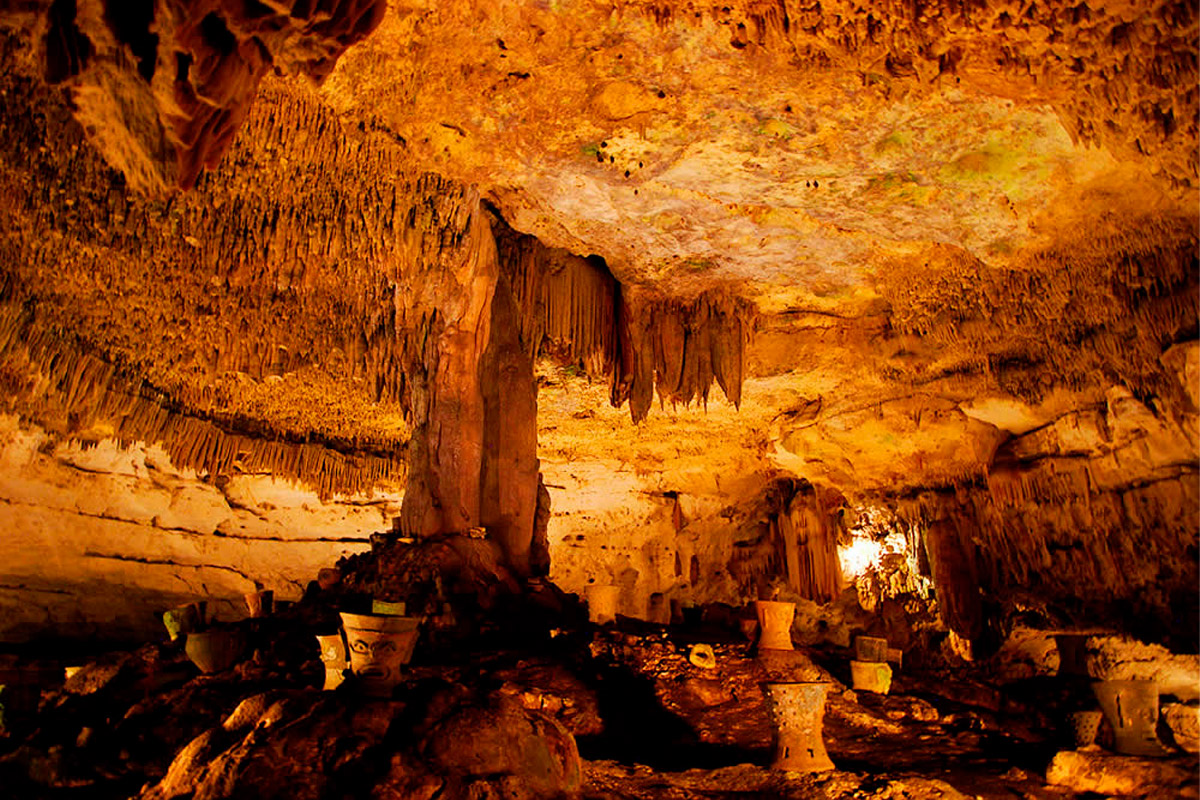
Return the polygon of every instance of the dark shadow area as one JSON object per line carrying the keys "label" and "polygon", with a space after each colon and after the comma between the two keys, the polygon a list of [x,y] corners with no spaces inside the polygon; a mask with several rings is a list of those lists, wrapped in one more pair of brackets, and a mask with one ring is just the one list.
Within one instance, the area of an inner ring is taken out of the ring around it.
{"label": "dark shadow area", "polygon": [[655,694],[652,682],[615,666],[606,666],[596,671],[589,682],[596,694],[605,729],[601,734],[577,738],[581,756],[588,760],[609,759],[625,763],[645,765],[657,770],[680,771],[696,768],[715,768],[749,762],[763,762],[767,756],[762,752],[701,742],[692,727],[684,720],[664,709]]}

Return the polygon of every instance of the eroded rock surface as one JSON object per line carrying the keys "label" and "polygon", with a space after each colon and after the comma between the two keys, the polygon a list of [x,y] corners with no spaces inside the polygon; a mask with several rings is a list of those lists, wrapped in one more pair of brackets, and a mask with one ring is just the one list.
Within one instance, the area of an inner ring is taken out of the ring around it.
{"label": "eroded rock surface", "polygon": [[198,477],[194,471],[177,469],[160,447],[121,447],[109,439],[86,449],[55,439],[39,429],[22,429],[12,417],[3,417],[0,433],[0,493],[4,534],[0,542],[0,607],[3,611],[0,639],[11,642],[44,636],[48,630],[77,641],[93,637],[156,640],[165,637],[160,612],[182,603],[207,599],[211,614],[235,620],[247,615],[242,596],[260,586],[274,590],[278,599],[298,599],[318,570],[346,554],[368,549],[370,533],[388,529],[400,506],[400,493],[320,499],[313,491],[266,475],[241,474]]}
{"label": "eroded rock surface", "polygon": [[[915,576],[930,581],[961,649],[994,647],[1021,613],[1049,626],[1102,626],[1196,647],[1197,245],[1195,8],[1182,2],[896,7],[737,2],[717,8],[589,0],[567,4],[395,4],[381,21],[379,2],[272,5],[154,3],[119,12],[103,2],[5,4],[3,152],[3,373],[8,409],[72,439],[160,440],[175,464],[219,475],[240,466],[308,483],[323,496],[369,489],[416,465],[403,530],[437,536],[489,525],[518,573],[532,571],[532,529],[547,517],[554,576],[573,592],[598,579],[626,589],[623,613],[651,617],[672,602],[740,601],[774,581],[811,602],[829,602],[845,585],[834,556],[869,510],[910,541]],[[195,192],[146,200],[136,187],[197,179]],[[531,364],[541,354],[537,442],[533,450]],[[813,501],[767,500],[783,484]],[[321,88],[268,70],[330,77]],[[538,504],[538,462],[551,507]],[[68,86],[67,103],[46,82]]]}
{"label": "eroded rock surface", "polygon": [[47,82],[68,90],[75,115],[92,143],[135,189],[155,192],[194,185],[202,169],[216,167],[246,118],[263,77],[273,68],[320,79],[327,75],[344,49],[365,37],[380,23],[386,9],[383,0],[341,0],[316,6],[304,2],[231,3],[214,0],[122,3],[102,0],[8,4],[0,9],[0,23],[17,24],[41,40],[35,58]]}

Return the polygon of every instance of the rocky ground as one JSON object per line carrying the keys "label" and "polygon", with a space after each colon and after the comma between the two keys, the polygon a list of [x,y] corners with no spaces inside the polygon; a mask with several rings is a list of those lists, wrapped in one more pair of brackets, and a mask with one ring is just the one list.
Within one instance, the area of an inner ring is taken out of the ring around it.
{"label": "rocky ground", "polygon": [[[598,628],[588,624],[574,598],[536,581],[526,592],[508,594],[501,580],[467,603],[459,594],[453,618],[430,619],[405,680],[388,700],[367,698],[351,679],[332,693],[320,690],[325,675],[314,635],[332,627],[335,604],[352,604],[378,559],[356,558],[339,588],[313,583],[303,601],[272,616],[229,624],[246,644],[234,667],[202,675],[178,644],[153,641],[135,650],[96,653],[64,683],[62,668],[73,656],[28,650],[3,656],[3,733],[0,737],[0,786],[13,798],[138,798],[142,800],[258,798],[649,798],[777,797],[786,798],[1067,798],[1092,794],[1197,797],[1196,743],[1177,722],[1161,729],[1171,755],[1153,760],[1116,756],[1100,746],[1074,750],[1066,714],[1092,704],[1086,678],[1020,672],[1004,651],[988,663],[967,664],[932,652],[907,654],[887,696],[848,689],[850,649],[829,645],[758,655],[733,618],[690,612],[681,625],[655,626],[626,619]],[[772,731],[760,685],[769,680],[822,680],[830,683],[824,737],[836,771],[807,776],[770,770]],[[709,645],[715,658],[693,658],[695,645]],[[1111,731],[1101,728],[1099,743],[1111,747]],[[487,615],[471,614],[486,596]]]}

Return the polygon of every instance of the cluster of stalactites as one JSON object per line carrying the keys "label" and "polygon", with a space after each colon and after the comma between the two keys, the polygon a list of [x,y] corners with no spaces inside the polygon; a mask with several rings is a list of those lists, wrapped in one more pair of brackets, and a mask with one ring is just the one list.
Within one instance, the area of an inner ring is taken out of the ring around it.
{"label": "cluster of stalactites", "polygon": [[837,551],[838,537],[842,527],[838,511],[845,502],[840,493],[822,486],[784,479],[772,485],[765,494],[759,512],[752,515],[752,537],[736,549],[729,568],[744,596],[768,599],[775,588],[787,587],[791,596],[798,596],[819,603],[827,603],[836,599],[846,586]]}
{"label": "cluster of stalactites", "polygon": [[623,288],[598,257],[583,258],[560,249],[546,247],[532,237],[505,230],[501,222],[498,233],[502,267],[512,287],[519,308],[522,340],[531,356],[552,355],[611,381],[611,402],[616,408],[628,400],[633,421],[645,419],[656,392],[661,404],[706,403],[714,380],[734,406],[740,405],[746,347],[756,318],[752,304],[719,289],[706,291],[687,300]]}
{"label": "cluster of stalactites", "polygon": [[78,0],[54,2],[34,0],[20,5],[11,22],[45,32],[40,55],[45,79],[70,90],[75,114],[110,164],[124,173],[130,187],[155,192],[174,186],[192,187],[203,168],[215,168],[245,119],[264,76],[274,68],[323,80],[343,51],[372,32],[384,18],[385,0],[330,0],[320,3],[272,0],[260,4],[212,0],[163,0],[134,3],[123,0]]}
{"label": "cluster of stalactites", "polygon": [[638,421],[646,416],[656,391],[660,402],[690,404],[694,399],[706,404],[714,380],[735,407],[740,407],[747,345],[754,325],[755,313],[752,305],[721,290],[709,290],[690,300],[667,299],[640,295],[629,298],[623,307],[623,330],[628,332],[628,346],[622,345],[622,370],[614,377],[612,399],[615,406],[628,399],[633,420]]}
{"label": "cluster of stalactites", "polygon": [[[0,209],[0,299],[31,311],[16,338],[39,353],[64,355],[40,359],[28,370],[57,387],[60,369],[76,363],[71,353],[86,353],[89,372],[110,374],[121,438],[154,442],[162,431],[154,413],[126,414],[126,402],[167,408],[191,430],[213,424],[213,432],[186,436],[168,426],[172,441],[226,441],[226,435],[260,438],[260,444],[184,445],[172,455],[203,471],[219,471],[231,463],[277,466],[281,476],[305,480],[324,493],[356,491],[391,476],[401,476],[412,396],[407,375],[431,363],[430,342],[437,339],[445,278],[461,260],[475,202],[472,191],[430,174],[413,174],[393,140],[341,125],[329,108],[272,80],[263,88],[270,102],[252,113],[225,166],[202,180],[196,190],[160,200],[131,193],[87,146],[53,93],[21,74],[2,71],[0,83],[6,98],[2,122],[13,134],[0,145],[12,202]],[[65,436],[103,419],[75,392],[55,400],[23,404],[22,415]],[[21,365],[19,382],[26,383],[25,358],[0,358]],[[301,445],[312,451],[304,457],[287,455]],[[41,178],[61,174],[65,183]]]}
{"label": "cluster of stalactites", "polygon": [[111,363],[65,343],[60,335],[40,329],[27,306],[7,301],[0,306],[0,383],[4,388],[6,410],[48,423],[85,444],[100,438],[112,438],[125,447],[137,442],[160,443],[174,465],[212,476],[263,472],[312,487],[323,500],[335,494],[351,495],[366,492],[383,482],[403,480],[404,461],[359,450],[341,452],[322,442],[293,442],[234,432],[228,424],[170,408],[165,399],[140,381],[127,377]]}
{"label": "cluster of stalactites", "polygon": [[532,237],[516,235],[501,229],[498,233],[502,261],[520,310],[521,339],[531,357],[548,354],[584,368],[592,376],[612,375],[619,358],[621,287],[599,259],[578,257],[564,250],[547,248]]}
{"label": "cluster of stalactites", "polygon": [[880,290],[891,306],[891,324],[896,330],[921,337],[959,355],[955,376],[984,382],[1034,404],[1054,386],[1081,390],[1104,376],[1118,375],[1138,398],[1155,397],[1176,409],[1186,404],[1178,379],[1159,360],[1167,345],[1194,337],[1197,325],[1197,237],[1193,218],[1165,216],[1138,220],[1119,229],[1107,229],[1101,222],[1063,243],[1025,257],[1015,265],[991,266],[953,245],[934,245],[917,256],[889,265]]}
{"label": "cluster of stalactites", "polygon": [[943,491],[929,491],[896,501],[897,516],[921,530],[946,621],[955,631],[971,639],[982,634],[990,615],[1010,615],[1021,609],[1043,614],[1048,625],[1140,625],[1158,635],[1181,634],[1169,610],[1179,597],[1194,597],[1197,578],[1195,535],[1200,497],[1194,469],[1182,468],[1148,483],[1106,487],[1098,486],[1086,460],[1061,458],[993,469],[986,484],[966,485]]}

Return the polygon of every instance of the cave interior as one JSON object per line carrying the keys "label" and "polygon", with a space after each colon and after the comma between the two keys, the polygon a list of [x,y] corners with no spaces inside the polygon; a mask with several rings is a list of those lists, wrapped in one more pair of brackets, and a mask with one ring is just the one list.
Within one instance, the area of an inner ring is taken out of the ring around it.
{"label": "cave interior", "polygon": [[1194,0],[459,0],[0,0],[0,796],[23,800],[414,800],[584,798],[983,798],[1200,797],[1200,14]]}

